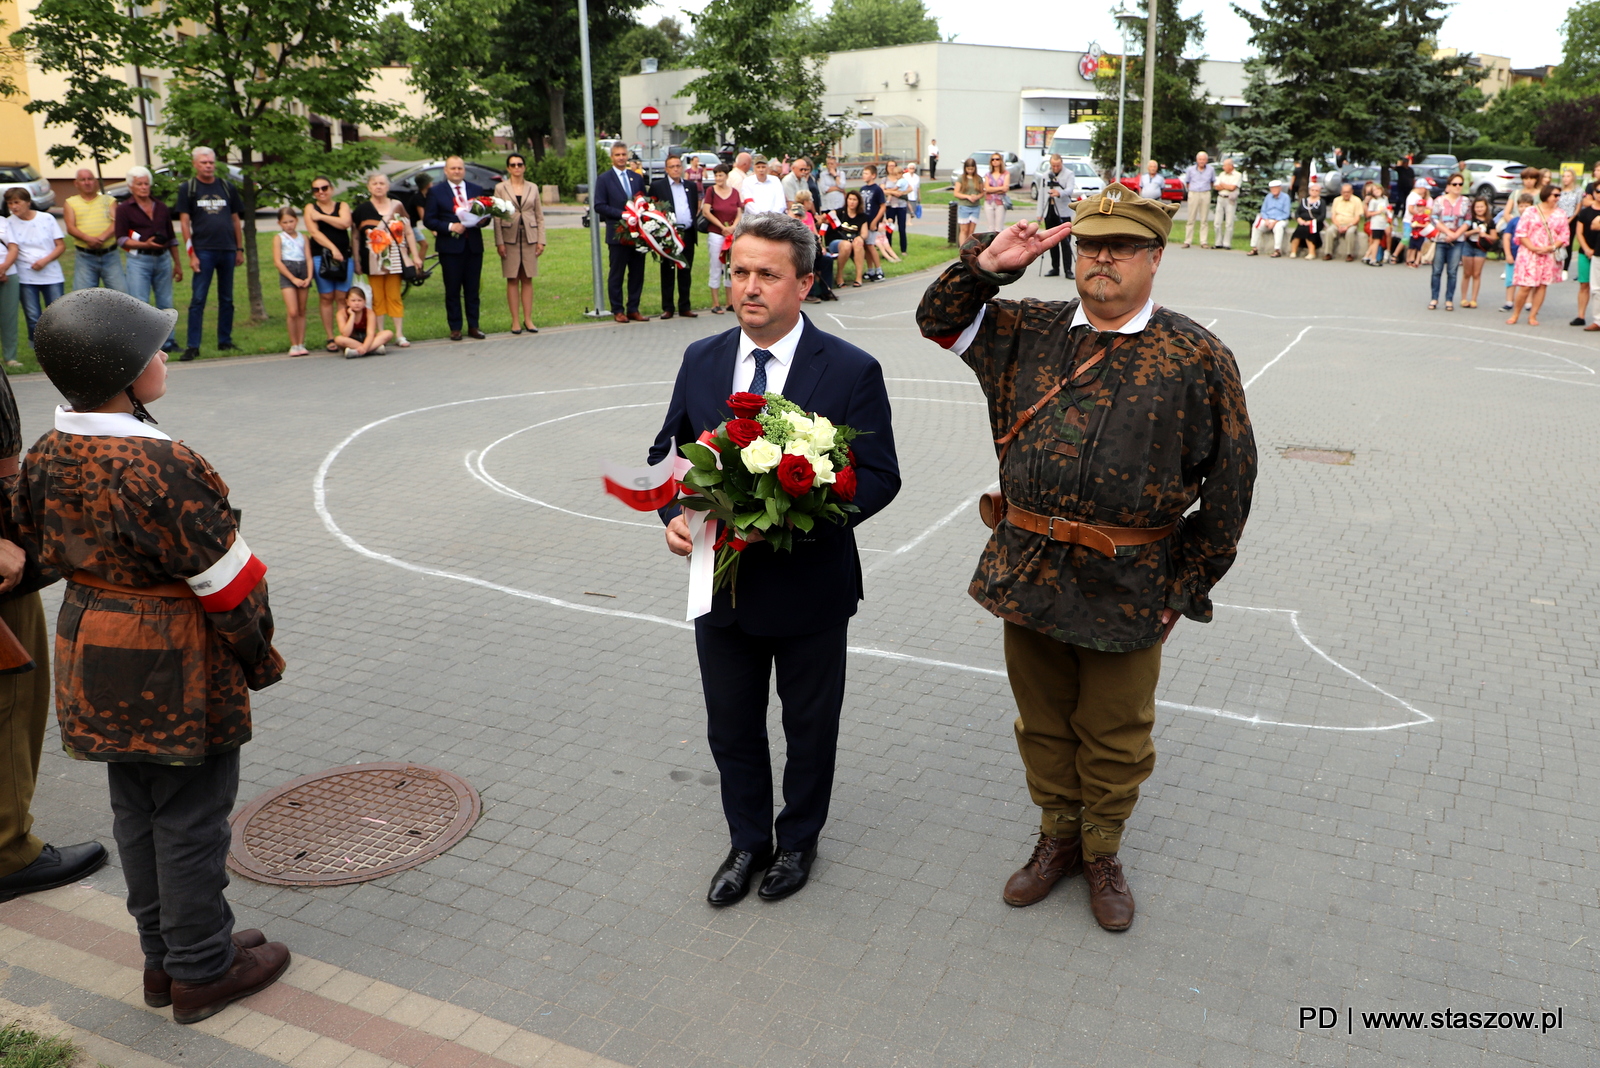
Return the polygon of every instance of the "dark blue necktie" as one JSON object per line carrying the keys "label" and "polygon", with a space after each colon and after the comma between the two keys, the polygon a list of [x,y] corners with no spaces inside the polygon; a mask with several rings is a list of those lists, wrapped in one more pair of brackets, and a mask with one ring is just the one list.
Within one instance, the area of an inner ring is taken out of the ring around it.
{"label": "dark blue necktie", "polygon": [[768,350],[757,348],[752,351],[756,368],[749,391],[759,395],[766,393],[768,380],[766,366],[767,362],[772,359],[772,355]]}

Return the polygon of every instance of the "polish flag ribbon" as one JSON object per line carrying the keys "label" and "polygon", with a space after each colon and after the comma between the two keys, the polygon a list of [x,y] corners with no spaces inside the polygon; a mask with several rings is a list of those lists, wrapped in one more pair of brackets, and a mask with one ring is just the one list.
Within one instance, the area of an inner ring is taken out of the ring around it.
{"label": "polish flag ribbon", "polygon": [[[679,481],[692,467],[690,461],[678,454],[674,438],[665,457],[655,464],[642,468],[631,468],[602,461],[602,472],[605,491],[637,511],[654,511],[667,506],[680,495],[694,492]],[[683,512],[692,546],[689,562],[690,572],[686,620],[691,621],[711,611],[715,565],[715,545],[718,523],[709,522],[706,512],[686,508]],[[700,442],[710,447],[711,435],[708,431],[700,436]]]}
{"label": "polish flag ribbon", "polygon": [[266,565],[253,554],[242,537],[236,533],[232,546],[214,565],[198,575],[184,580],[207,612],[219,612],[232,610],[245,600],[261,581],[267,569]]}

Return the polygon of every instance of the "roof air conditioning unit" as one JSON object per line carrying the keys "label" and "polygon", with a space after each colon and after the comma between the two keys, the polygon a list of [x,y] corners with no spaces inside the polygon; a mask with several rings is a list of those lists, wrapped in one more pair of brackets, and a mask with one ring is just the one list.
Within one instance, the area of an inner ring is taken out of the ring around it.
{"label": "roof air conditioning unit", "polygon": [[910,87],[914,87],[918,85],[920,78],[918,71],[906,71],[903,75],[903,79],[905,84]]}

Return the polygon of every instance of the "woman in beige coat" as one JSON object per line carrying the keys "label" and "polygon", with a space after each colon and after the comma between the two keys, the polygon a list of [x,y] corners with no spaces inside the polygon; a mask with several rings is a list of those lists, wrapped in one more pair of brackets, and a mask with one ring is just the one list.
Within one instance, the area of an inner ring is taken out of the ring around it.
{"label": "woman in beige coat", "polygon": [[512,203],[514,211],[510,218],[494,220],[496,250],[501,258],[503,274],[507,282],[507,295],[513,334],[521,334],[525,326],[529,333],[539,332],[531,321],[533,293],[532,279],[538,274],[538,258],[546,248],[545,224],[538,187],[525,181],[526,162],[520,154],[512,154],[507,161],[508,178],[496,185],[493,195]]}

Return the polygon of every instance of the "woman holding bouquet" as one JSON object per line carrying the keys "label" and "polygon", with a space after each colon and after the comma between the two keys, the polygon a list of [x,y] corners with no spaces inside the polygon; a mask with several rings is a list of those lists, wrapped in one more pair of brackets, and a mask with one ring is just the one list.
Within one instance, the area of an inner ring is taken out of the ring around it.
{"label": "woman holding bouquet", "polygon": [[411,345],[404,335],[403,273],[406,267],[414,267],[422,261],[405,205],[389,196],[389,179],[380,172],[368,177],[369,201],[356,209],[352,217],[364,251],[361,265],[368,276],[371,293],[371,311],[377,327],[381,327],[382,317],[389,316],[393,321],[393,332],[398,347],[405,348]]}
{"label": "woman holding bouquet", "polygon": [[537,327],[532,324],[533,279],[538,274],[538,259],[546,248],[545,222],[538,188],[525,180],[526,164],[523,155],[513,153],[507,160],[508,178],[496,185],[493,195],[513,204],[513,211],[509,218],[496,218],[493,223],[496,245],[507,286],[507,297],[512,326],[511,334],[538,333]]}

